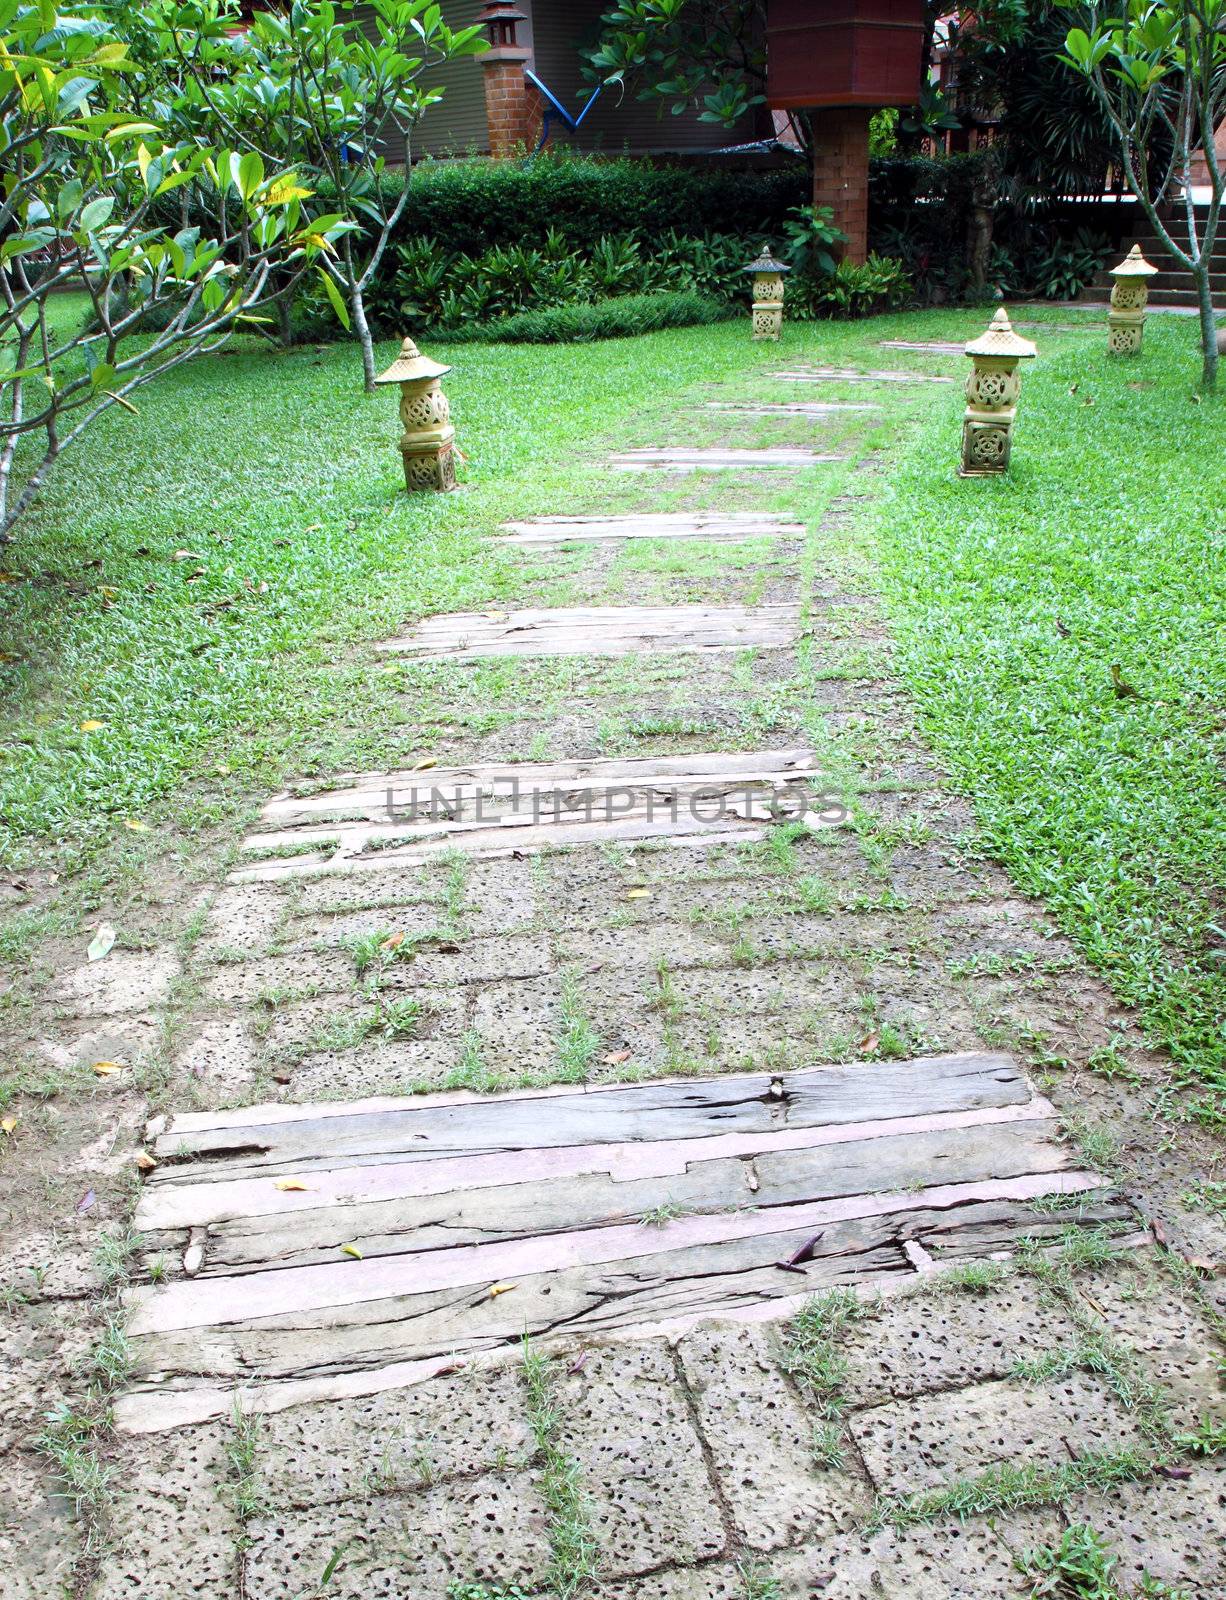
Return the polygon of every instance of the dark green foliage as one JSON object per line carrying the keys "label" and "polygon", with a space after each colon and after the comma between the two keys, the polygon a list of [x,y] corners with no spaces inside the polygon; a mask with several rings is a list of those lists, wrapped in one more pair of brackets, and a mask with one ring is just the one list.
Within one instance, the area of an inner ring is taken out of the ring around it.
{"label": "dark green foliage", "polygon": [[[598,160],[567,155],[549,155],[528,164],[474,160],[420,163],[413,171],[409,199],[397,236],[400,240],[428,235],[451,253],[478,254],[496,245],[540,244],[553,229],[573,245],[589,249],[600,236],[623,233],[631,222],[641,239],[652,242],[674,228],[690,237],[713,231],[737,234],[745,244],[762,236],[780,238],[787,213],[809,200],[810,178],[803,161],[773,170],[735,170],[713,165],[653,165],[637,159]],[[386,186],[403,184],[403,175],[391,172],[382,180]]]}
{"label": "dark green foliage", "polygon": [[664,329],[715,323],[730,315],[728,303],[690,290],[628,295],[587,303],[569,303],[523,311],[488,324],[462,324],[441,335],[445,341],[490,341],[524,343],[582,342],[648,333]]}
{"label": "dark green foliage", "polygon": [[852,319],[899,307],[912,299],[912,285],[900,260],[872,254],[865,263],[839,262],[832,273],[798,281],[792,297],[791,312],[796,318],[830,316]]}

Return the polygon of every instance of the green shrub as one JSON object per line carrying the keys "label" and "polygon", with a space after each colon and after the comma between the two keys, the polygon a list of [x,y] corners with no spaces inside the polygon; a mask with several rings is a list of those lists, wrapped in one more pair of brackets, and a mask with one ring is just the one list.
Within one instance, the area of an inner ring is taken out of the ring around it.
{"label": "green shrub", "polygon": [[826,315],[848,319],[862,317],[906,303],[912,296],[912,286],[900,261],[871,254],[864,263],[839,262],[832,273],[821,276],[802,285],[794,311],[801,315],[819,316]]}
{"label": "green shrub", "polygon": [[509,316],[484,323],[465,323],[435,335],[444,342],[467,342],[480,341],[530,343],[582,342],[642,334],[668,328],[714,323],[730,315],[728,303],[690,290],[619,296],[590,303],[567,303],[519,312]]}

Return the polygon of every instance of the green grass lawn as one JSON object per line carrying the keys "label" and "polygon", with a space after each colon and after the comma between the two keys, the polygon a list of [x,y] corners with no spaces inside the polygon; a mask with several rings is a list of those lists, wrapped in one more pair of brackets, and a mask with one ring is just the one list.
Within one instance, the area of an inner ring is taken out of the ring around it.
{"label": "green grass lawn", "polygon": [[[35,961],[40,935],[64,931],[116,885],[177,856],[189,877],[207,839],[230,838],[250,803],[287,777],[428,756],[428,738],[359,645],[427,612],[565,597],[565,562],[545,589],[530,564],[482,539],[504,517],[641,504],[642,482],[613,487],[591,465],[603,445],[685,442],[683,407],[717,381],[764,396],[778,352],[750,346],[739,323],[580,347],[457,347],[447,387],[468,464],[463,492],[440,498],[402,494],[393,394],[362,395],[352,346],[306,347],[284,354],[248,340],[141,393],[137,418],[113,411],[62,464],[35,513],[1,557],[0,863],[19,872],[51,867],[64,876],[54,909],[9,920],[0,951],[11,962]],[[852,562],[885,594],[925,731],[978,811],[984,846],[1050,908],[1196,1086],[1185,1108],[1218,1119],[1226,1086],[1223,756],[1226,752],[1225,400],[1192,401],[1197,366],[1190,320],[1152,316],[1140,360],[1108,362],[1101,329],[1040,338],[1042,357],[1026,375],[1013,471],[1007,482],[956,479],[961,390],[951,385],[877,391],[889,414],[865,436],[884,464],[858,516],[822,540],[815,558]],[[924,360],[878,352],[878,339],[964,337],[987,317],[964,311],[900,315],[865,324],[789,326],[786,351],[836,363],[917,365]],[[761,484],[714,486],[712,500],[798,513],[816,527],[830,491]],[[1110,682],[1115,662],[1139,694],[1119,701]],[[766,436],[738,419],[738,444]]]}

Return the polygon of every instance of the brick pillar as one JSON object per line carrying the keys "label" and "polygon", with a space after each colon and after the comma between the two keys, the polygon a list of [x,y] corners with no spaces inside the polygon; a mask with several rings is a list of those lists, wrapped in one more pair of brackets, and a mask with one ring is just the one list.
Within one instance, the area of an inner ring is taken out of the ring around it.
{"label": "brick pillar", "polygon": [[484,71],[484,90],[490,154],[495,157],[513,156],[522,145],[531,149],[539,135],[541,120],[540,97],[524,78],[524,65],[530,58],[530,51],[520,46],[507,45],[490,48],[480,58]]}
{"label": "brick pillar", "polygon": [[868,251],[868,133],[872,109],[861,107],[816,109],[811,113],[814,160],[813,205],[830,207],[834,213],[834,223],[849,237],[842,253],[847,260],[858,263],[866,259]]}

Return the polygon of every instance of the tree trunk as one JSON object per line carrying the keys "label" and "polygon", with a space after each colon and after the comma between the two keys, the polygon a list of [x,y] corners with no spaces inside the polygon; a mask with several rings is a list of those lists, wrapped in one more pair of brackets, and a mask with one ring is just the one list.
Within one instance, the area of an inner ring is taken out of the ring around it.
{"label": "tree trunk", "polygon": [[1194,270],[1198,302],[1203,351],[1202,385],[1206,391],[1214,391],[1216,384],[1218,363],[1217,328],[1210,278],[1212,262],[1208,253],[1203,253]]}
{"label": "tree trunk", "polygon": [[287,350],[293,344],[292,313],[291,297],[288,292],[277,299],[276,304],[279,333],[279,341],[282,348]]}
{"label": "tree trunk", "polygon": [[992,205],[982,203],[977,193],[972,198],[967,227],[967,255],[969,275],[969,287],[972,294],[982,296],[986,290],[994,228],[994,209]]}
{"label": "tree trunk", "polygon": [[372,336],[365,312],[363,290],[355,284],[350,291],[350,303],[353,326],[361,347],[365,390],[369,393],[374,392],[376,371]]}

